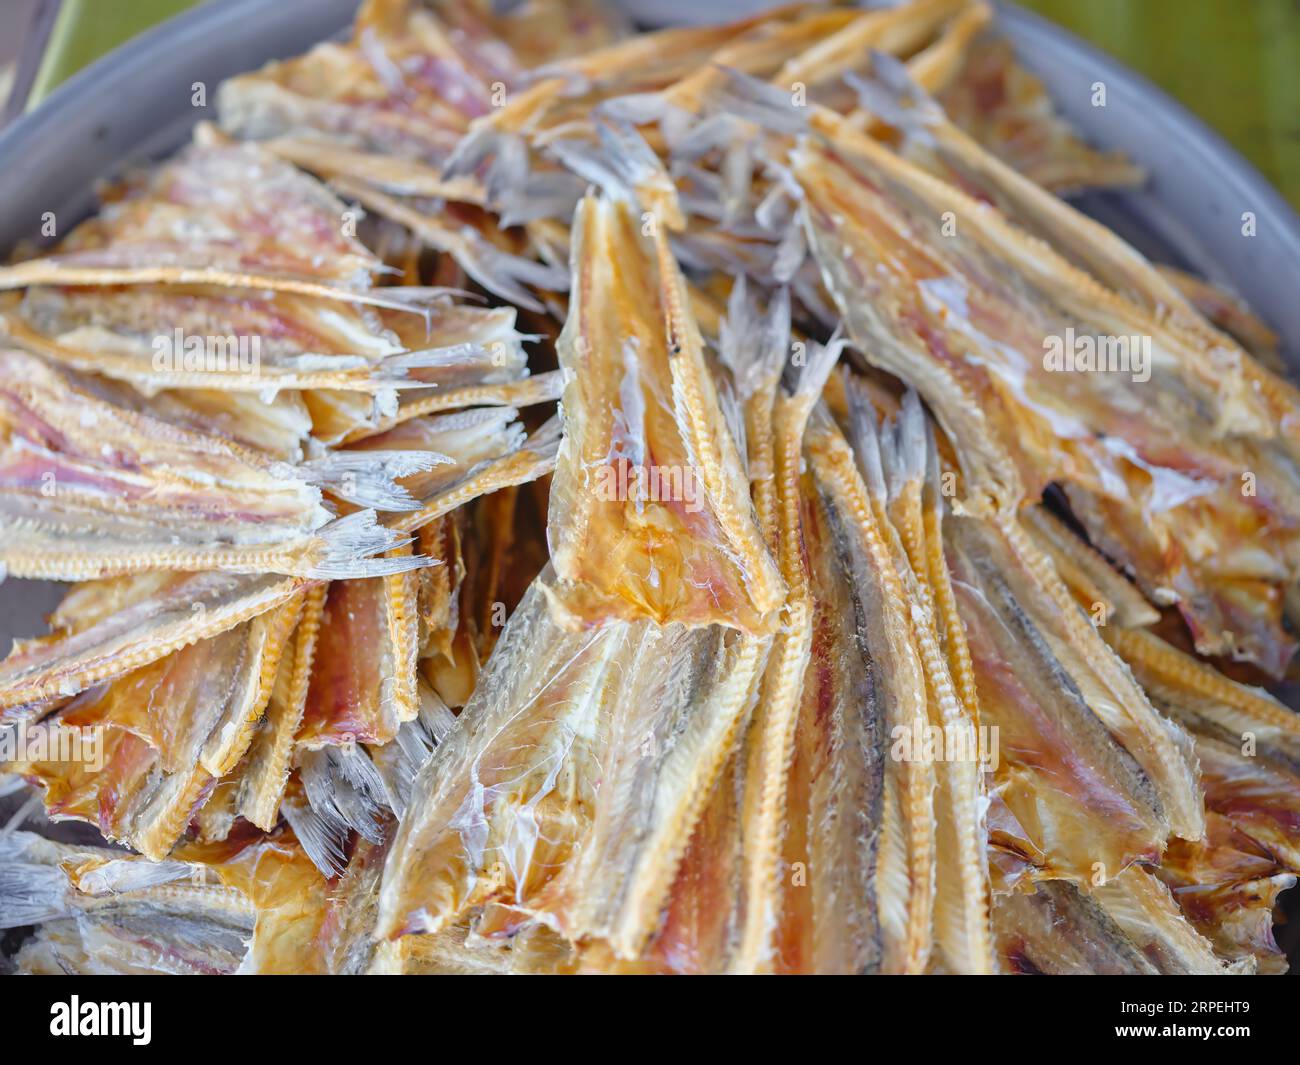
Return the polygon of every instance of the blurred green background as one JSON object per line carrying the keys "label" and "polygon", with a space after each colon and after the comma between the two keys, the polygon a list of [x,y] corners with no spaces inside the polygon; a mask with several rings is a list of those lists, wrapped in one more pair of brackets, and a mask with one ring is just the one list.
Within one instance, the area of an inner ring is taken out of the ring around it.
{"label": "blurred green background", "polygon": [[[1300,208],[1300,2],[1296,0],[1022,0],[1023,5],[1048,17],[1094,43],[1159,84],[1222,133]],[[198,0],[64,0],[32,97],[37,100],[72,72],[153,23],[193,5]],[[311,0],[284,0],[304,4]]]}
{"label": "blurred green background", "polygon": [[33,106],[50,91],[73,73],[126,40],[157,23],[196,4],[199,0],[63,0],[45,55],[32,89],[27,106]]}
{"label": "blurred green background", "polygon": [[1220,132],[1300,209],[1300,4],[1295,0],[1021,0],[1022,5],[1054,20],[1151,79]]}

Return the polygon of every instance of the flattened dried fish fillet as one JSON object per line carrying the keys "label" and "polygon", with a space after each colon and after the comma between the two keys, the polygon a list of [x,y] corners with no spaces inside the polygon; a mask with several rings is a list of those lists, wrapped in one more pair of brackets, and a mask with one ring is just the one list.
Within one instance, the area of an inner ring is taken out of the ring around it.
{"label": "flattened dried fish fillet", "polygon": [[[850,331],[876,361],[904,375],[929,399],[959,449],[973,491],[990,491],[1006,506],[1037,495],[1050,480],[1061,480],[1095,543],[1136,571],[1145,589],[1166,599],[1177,598],[1204,651],[1224,649],[1230,625],[1232,649],[1277,672],[1290,654],[1290,641],[1280,631],[1280,598],[1257,597],[1243,614],[1239,586],[1286,579],[1297,480],[1293,446],[1285,434],[1287,398],[1243,352],[1228,352],[1218,364],[1204,332],[1187,332],[1118,297],[1005,224],[998,215],[865,138],[852,144],[853,160],[811,144],[797,154],[796,171],[808,193],[810,237],[828,285],[842,305]],[[1043,338],[1074,336],[1065,327],[1091,335],[1134,334],[1152,338],[1150,403],[1119,373],[1049,373]],[[941,240],[928,231],[931,211],[953,210],[960,219],[959,238]],[[1257,469],[1270,486],[1266,497],[1247,498],[1239,491],[1241,471]],[[883,255],[891,270],[871,273],[871,300],[857,298],[868,264]],[[1229,552],[1248,530],[1256,535],[1249,551]],[[853,224],[827,225],[835,213],[855,220]],[[1210,542],[1224,549],[1212,558],[1204,552]]]}
{"label": "flattened dried fish fillet", "polygon": [[1213,736],[1233,744],[1249,743],[1252,758],[1255,752],[1293,772],[1300,773],[1300,715],[1267,692],[1225,677],[1211,666],[1175,648],[1152,633],[1140,630],[1106,631],[1105,638],[1130,667],[1153,701],[1195,733]]}
{"label": "flattened dried fish fillet", "polygon": [[1016,62],[1011,46],[1004,40],[988,36],[973,45],[958,76],[938,98],[957,123],[989,150],[1035,182],[1061,196],[1086,188],[1124,187],[1140,183],[1145,178],[1141,169],[1118,153],[1102,153],[1085,146],[1052,108],[1042,83]]}
{"label": "flattened dried fish fillet", "polygon": [[[939,24],[963,8],[966,0],[923,0],[889,9],[866,11],[833,33],[827,34],[813,45],[786,62],[772,79],[774,84],[787,89],[796,82],[811,85],[839,78],[845,71],[855,68],[872,49],[897,54],[913,51],[930,37]],[[743,69],[721,54],[715,61],[737,69]]]}
{"label": "flattened dried fish fillet", "polygon": [[195,144],[126,192],[125,196],[73,232],[55,255],[0,267],[0,290],[45,285],[179,284],[261,289],[406,310],[428,299],[426,292],[372,289],[370,276],[383,266],[356,238],[345,235],[345,206],[313,179],[253,145],[218,143],[201,128]]}
{"label": "flattened dried fish fillet", "polygon": [[1300,775],[1262,757],[1246,755],[1252,746],[1250,738],[1230,742],[1208,735],[1196,735],[1196,753],[1200,762],[1207,810],[1218,813],[1273,854],[1288,871],[1300,873],[1300,843],[1295,839],[1294,826],[1300,816]]}
{"label": "flattened dried fish fillet", "polygon": [[[634,36],[583,55],[561,60],[545,69],[547,75],[508,100],[505,107],[494,110],[471,126],[470,143],[477,163],[482,142],[493,135],[541,125],[548,112],[563,100],[572,78],[581,84],[610,82],[659,89],[693,72],[717,49],[754,27],[781,20],[795,9],[787,7],[723,26],[670,28]],[[466,145],[461,146],[457,155],[467,156]],[[449,169],[457,171],[455,156]]]}
{"label": "flattened dried fish fillet", "polygon": [[564,376],[561,371],[552,371],[508,383],[465,386],[442,391],[401,402],[396,413],[380,420],[376,425],[356,430],[343,439],[343,443],[353,443],[361,439],[381,434],[411,419],[450,410],[493,405],[521,407],[558,400],[563,390]]}
{"label": "flattened dried fish fillet", "polygon": [[935,941],[945,967],[949,972],[986,973],[994,969],[988,920],[987,831],[983,823],[984,775],[989,752],[982,750],[978,736],[979,710],[964,633],[954,607],[943,620],[940,601],[952,595],[943,548],[941,514],[943,508],[936,443],[914,392],[905,394],[893,434],[882,436],[873,450],[866,442],[866,434],[875,432],[875,413],[861,388],[848,388],[860,464],[868,471],[878,523],[896,530],[890,538],[901,542],[902,554],[894,547],[895,563],[912,607],[911,625],[925,675],[930,727],[944,738],[943,756],[935,762],[937,835]]}
{"label": "flattened dried fish fillet", "polygon": [[199,569],[295,573],[303,576],[362,574],[392,568],[367,557],[394,545],[398,538],[375,525],[371,512],[332,522],[308,469],[283,464],[217,436],[201,434],[112,405],[82,391],[30,355],[0,351],[0,366],[14,381],[0,393],[0,485],[8,489],[0,499],[0,523],[7,531],[0,558],[15,575],[81,579],[147,568]]}
{"label": "flattened dried fish fillet", "polygon": [[509,622],[490,663],[456,725],[418,776],[410,810],[398,828],[383,877],[377,935],[390,938],[403,933],[434,933],[446,927],[469,907],[494,898],[528,909],[585,835],[593,802],[602,708],[611,695],[605,680],[631,654],[636,642],[632,626],[619,622],[571,633],[555,625],[543,577],[529,592]]}
{"label": "flattened dried fish fillet", "polygon": [[107,610],[76,630],[18,644],[0,667],[0,711],[60,696],[71,696],[102,681],[118,677],[199,640],[215,636],[285,603],[308,583],[298,578],[212,573],[166,575],[160,583],[154,573],[141,578],[148,591],[120,610]]}
{"label": "flattened dried fish fillet", "polygon": [[724,970],[735,932],[736,906],[740,882],[740,798],[739,759],[733,754],[702,812],[679,863],[657,931],[640,958],[632,964],[617,959],[601,943],[591,944],[584,953],[583,968],[598,972],[654,972],[696,974],[720,974]]}
{"label": "flattened dried fish fillet", "polygon": [[[525,440],[524,428],[516,419],[518,413],[512,406],[483,408],[403,420],[381,434],[370,435],[329,457],[328,461],[338,466],[333,479],[348,478],[352,501],[360,505],[374,505],[381,500],[358,497],[362,483],[359,475],[374,464],[379,476],[372,474],[365,478],[373,483],[373,490],[404,504],[400,507],[389,505],[384,509],[417,511],[429,500],[483,467],[521,450]],[[399,474],[393,483],[384,475],[386,467],[405,468],[408,462],[413,468]]]}
{"label": "flattened dried fish fillet", "polygon": [[690,629],[674,624],[648,630],[618,680],[619,690],[602,712],[609,718],[590,833],[575,856],[546,888],[541,906],[550,921],[571,940],[602,939],[620,959],[636,959],[655,930],[682,853],[740,725],[749,712],[768,647],[767,642],[716,627]]}
{"label": "flattened dried fish fillet", "polygon": [[415,657],[418,650],[414,605],[415,587],[412,573],[359,581],[338,581],[330,585],[313,651],[313,667],[303,718],[295,741],[300,750],[359,743],[383,745],[393,740],[400,723],[414,719],[417,713]]}
{"label": "flattened dried fish fillet", "polygon": [[[22,971],[91,974],[207,974],[236,972],[254,928],[253,908],[248,900],[183,862],[152,863],[105,848],[76,847],[57,844],[30,833],[20,832],[0,838],[0,857],[4,870],[0,891],[0,910],[8,919],[42,923],[41,937],[26,944],[17,961]],[[15,902],[24,895],[27,901],[15,909]]]}
{"label": "flattened dried fish fillet", "polygon": [[210,389],[180,389],[157,394],[147,398],[130,385],[100,377],[93,378],[68,370],[68,374],[77,384],[117,407],[148,415],[187,429],[220,436],[277,460],[292,463],[301,461],[312,430],[311,418],[301,393],[294,391],[280,392],[269,403],[266,396]]}
{"label": "flattened dried fish fillet", "polygon": [[1179,912],[1167,888],[1149,872],[1133,867],[1088,895],[1068,883],[1049,881],[1039,885],[1035,895],[1014,894],[998,898],[993,906],[1003,964],[1009,972],[1045,974],[1159,974],[1170,975],[1246,973],[1254,971],[1253,960],[1227,965],[1214,953],[1212,946]]}
{"label": "flattened dried fish fillet", "polygon": [[1135,866],[1096,889],[1095,897],[1108,914],[1162,975],[1221,975],[1228,971],[1239,974],[1252,972],[1254,967],[1248,962],[1228,968],[1215,954],[1212,945],[1181,914],[1168,888],[1154,874]]}
{"label": "flattened dried fish fillet", "polygon": [[1207,836],[1202,842],[1173,841],[1156,872],[1169,887],[1187,919],[1213,944],[1217,955],[1233,962],[1253,960],[1261,973],[1285,973],[1287,963],[1273,935],[1274,911],[1280,893],[1293,886],[1296,879],[1261,845],[1222,816],[1211,811],[1207,815]]}
{"label": "flattened dried fish fillet", "polygon": [[423,501],[420,509],[390,520],[386,524],[389,529],[402,534],[415,532],[441,517],[479,497],[501,489],[531,482],[554,471],[560,440],[559,418],[552,417],[518,446],[501,457],[475,466],[449,485],[442,486],[430,497]]}
{"label": "flattened dried fish fillet", "polygon": [[488,290],[524,309],[541,312],[544,306],[530,295],[526,284],[545,289],[563,290],[568,280],[567,274],[546,265],[505,252],[468,225],[453,226],[431,211],[420,210],[418,203],[394,197],[345,178],[335,178],[334,185],[341,192],[378,214],[408,228],[430,247],[453,256],[465,273]]}
{"label": "flattened dried fish fillet", "polygon": [[[1057,875],[1083,881],[1091,877],[1096,862],[1111,876],[1135,860],[1158,858],[1168,829],[1149,779],[1103,726],[1027,610],[1005,577],[1006,567],[987,554],[990,544],[974,525],[975,519],[957,516],[945,523],[945,540],[959,611],[966,629],[978,689],[981,723],[999,729],[998,793]],[[1051,781],[1039,783],[1040,772]]]}
{"label": "flattened dried fish fillet", "polygon": [[[886,948],[878,910],[877,855],[884,787],[888,700],[880,674],[890,666],[872,645],[876,590],[871,579],[858,576],[866,564],[855,527],[857,517],[820,479],[816,486],[804,483],[801,520],[813,603],[811,650],[804,679],[788,787],[785,890],[783,913],[777,932],[777,971],[848,973],[879,971]],[[816,447],[814,433],[809,433],[809,448]]]}
{"label": "flattened dried fish fillet", "polygon": [[1161,264],[1154,268],[1173,286],[1213,325],[1231,336],[1269,369],[1280,374],[1285,373],[1285,368],[1278,354],[1279,339],[1276,333],[1254,314],[1246,304],[1231,292],[1214,284],[1172,267]]}
{"label": "flattened dried fish fillet", "polygon": [[0,328],[11,343],[64,366],[125,381],[148,393],[183,387],[273,394],[282,389],[330,389],[383,395],[394,390],[503,382],[524,373],[525,360],[511,309],[486,309],[453,303],[449,294],[426,289],[428,305],[421,315],[347,306],[313,297],[248,289],[137,284],[127,287],[33,288],[0,319]]}
{"label": "flattened dried fish fillet", "polygon": [[115,851],[59,845],[24,832],[0,840],[0,848],[17,850],[15,872],[38,892],[48,908],[37,920],[71,918],[77,927],[58,929],[61,940],[45,956],[81,962],[76,971],[110,973],[162,971],[229,972],[233,960],[241,972],[300,973],[320,970],[316,941],[324,908],[324,884],[290,835],[186,847],[185,855],[160,865]]}
{"label": "flattened dried fish fillet", "polygon": [[255,913],[254,932],[239,972],[256,974],[305,975],[324,973],[324,954],[321,948],[328,884],[313,865],[292,833],[282,829],[271,835],[227,840],[209,844],[189,844],[177,850],[176,857],[203,867],[223,885],[246,899]]}
{"label": "flattened dried fish fillet", "polygon": [[170,851],[191,818],[207,803],[218,780],[230,772],[248,747],[254,725],[265,708],[284,643],[302,606],[295,599],[215,637],[195,643],[113,682],[81,695],[35,728],[93,728],[99,732],[102,764],[62,760],[52,753],[49,760],[10,763],[5,767],[45,786],[44,798],[49,814],[94,822],[107,839],[125,841],[149,858],[160,859]]}
{"label": "flattened dried fish fillet", "polygon": [[574,290],[569,316],[558,344],[562,366],[572,371],[563,397],[566,427],[551,498],[551,547],[563,602],[576,618],[589,622],[605,617],[737,626],[758,633],[767,628],[780,599],[780,579],[757,526],[741,464],[703,361],[701,337],[684,299],[682,279],[661,237],[647,243],[626,204],[588,196],[580,206],[573,241]]}
{"label": "flattened dried fish fillet", "polygon": [[742,801],[743,913],[739,944],[729,966],[733,972],[767,972],[775,962],[776,937],[784,902],[783,881],[785,858],[783,851],[791,763],[794,756],[802,688],[811,653],[813,605],[806,559],[801,548],[800,480],[803,432],[822,388],[841,350],[839,341],[809,349],[793,392],[777,395],[771,416],[774,484],[774,529],[781,577],[787,588],[779,625],[760,688],[759,704],[744,753],[746,786]]}
{"label": "flattened dried fish fillet", "polygon": [[[1007,50],[979,39],[993,12],[986,0],[915,0],[883,11],[800,3],[727,26],[632,35],[595,0],[531,0],[503,16],[486,0],[366,0],[350,37],[233,80],[218,97],[226,135],[204,125],[179,157],[107,191],[105,209],[44,256],[0,269],[0,369],[13,370],[0,394],[0,523],[10,572],[86,579],[0,667],[0,740],[29,739],[4,780],[45,784],[52,815],[85,819],[138,855],[12,839],[31,802],[0,833],[0,910],[39,927],[15,961],[23,971],[332,973],[1275,972],[1285,967],[1270,929],[1276,900],[1300,872],[1300,725],[1281,702],[1174,648],[1177,604],[1200,651],[1249,658],[1280,676],[1295,643],[1281,621],[1300,617],[1300,393],[1252,361],[1221,328],[1268,348],[1267,332],[1207,289],[1160,270],[1052,192],[1137,178],[1127,160],[1086,149]],[[1039,368],[1039,340],[1074,333],[1099,343],[1112,334],[1151,340],[1150,383]],[[32,753],[62,725],[100,730],[102,765]],[[262,345],[251,369],[182,357],[188,336]],[[831,376],[847,331],[868,371]],[[514,307],[463,303],[471,281]],[[159,337],[182,346],[172,362],[155,359]]]}
{"label": "flattened dried fish fillet", "polygon": [[1063,881],[1044,881],[1032,895],[1017,893],[994,897],[993,916],[998,952],[1005,972],[1017,974],[1076,975],[1156,975],[1159,971],[1098,902],[1078,890],[1074,885]]}
{"label": "flattened dried fish fillet", "polygon": [[526,925],[512,936],[508,945],[475,933],[472,923],[467,921],[435,934],[406,936],[396,941],[378,944],[370,972],[387,975],[501,975],[512,974],[557,975],[575,972],[577,962],[571,946],[544,926],[533,924]]}
{"label": "flattened dried fish fillet", "polygon": [[1030,506],[1021,511],[1022,520],[1034,541],[1051,560],[1057,573],[1079,603],[1095,620],[1099,626],[1114,625],[1124,628],[1140,628],[1154,624],[1161,616],[1132,584],[1114,570],[1103,556],[1074,533],[1044,506]]}

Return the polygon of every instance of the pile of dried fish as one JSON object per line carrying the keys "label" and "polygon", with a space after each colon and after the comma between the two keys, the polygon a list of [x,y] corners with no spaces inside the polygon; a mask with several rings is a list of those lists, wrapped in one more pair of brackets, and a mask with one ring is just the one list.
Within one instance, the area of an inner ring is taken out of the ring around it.
{"label": "pile of dried fish", "polygon": [[[985,0],[921,0],[883,10],[799,4],[725,26],[636,33],[595,0],[532,0],[505,16],[484,1],[368,0],[350,37],[223,84],[216,114],[175,157],[106,188],[103,209],[48,251],[22,250],[0,275],[0,560],[9,576],[74,581],[43,637],[20,641],[0,667],[0,782],[34,797],[0,835],[0,927],[31,927],[12,964],[23,972],[888,972],[1194,973],[1283,971],[1273,908],[1300,871],[1300,718],[1264,689],[1289,669],[1300,557],[1300,395],[1274,372],[1276,340],[1239,302],[1199,280],[1156,267],[1058,195],[1142,181],[1131,162],[1084,146],[994,33]],[[65,820],[90,824],[103,839],[67,842]]]}

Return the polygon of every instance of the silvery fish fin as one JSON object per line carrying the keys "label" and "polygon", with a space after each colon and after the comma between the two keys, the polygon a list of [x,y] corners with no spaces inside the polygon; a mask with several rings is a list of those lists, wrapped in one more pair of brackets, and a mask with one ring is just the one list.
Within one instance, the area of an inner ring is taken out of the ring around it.
{"label": "silvery fish fin", "polygon": [[309,805],[327,825],[342,826],[354,830],[371,842],[381,842],[383,837],[381,825],[383,810],[388,807],[387,792],[382,779],[364,748],[357,743],[346,747],[326,747],[313,751],[303,751],[300,756],[300,776]]}
{"label": "silvery fish fin", "polygon": [[652,212],[671,229],[682,229],[684,223],[675,185],[660,160],[634,127],[621,122],[607,121],[597,125],[598,141],[556,140],[547,147],[561,163],[580,177],[596,185],[611,197],[636,203],[644,210]]}
{"label": "silvery fish fin", "polygon": [[501,250],[474,230],[466,228],[461,234],[465,245],[458,249],[457,260],[469,276],[494,294],[520,307],[540,312],[544,308],[524,286],[528,285],[545,290],[564,291],[568,285],[567,272]]}
{"label": "silvery fish fin", "polygon": [[926,124],[943,119],[942,109],[911,78],[905,66],[892,56],[877,51],[872,53],[872,76],[867,78],[852,72],[846,74],[844,80],[857,94],[861,108],[882,121],[911,135],[923,134]]}
{"label": "silvery fish fin", "polygon": [[846,394],[848,401],[848,418],[849,438],[864,482],[872,497],[884,503],[888,493],[880,442],[878,417],[865,384],[846,367],[843,372]]}
{"label": "silvery fish fin", "polygon": [[648,92],[629,94],[610,98],[601,102],[595,109],[600,116],[633,126],[647,125],[660,120],[666,112],[667,102],[661,93]]}
{"label": "silvery fish fin", "polygon": [[718,108],[739,118],[750,121],[772,132],[796,136],[808,131],[807,110],[797,107],[791,94],[786,90],[734,69],[723,67],[728,84],[715,95],[713,102]]}
{"label": "silvery fish fin", "polygon": [[394,550],[410,542],[410,538],[402,536],[379,524],[374,511],[366,509],[338,519],[321,529],[319,534],[326,547],[325,555],[306,575],[310,578],[336,580],[382,576],[436,564],[435,560],[417,556],[378,558],[373,556]]}
{"label": "silvery fish fin", "polygon": [[585,183],[566,171],[556,170],[531,173],[511,198],[499,202],[500,224],[504,227],[520,226],[537,220],[550,219],[566,221],[570,218],[585,189]]}
{"label": "silvery fish fin", "polygon": [[914,390],[908,389],[903,397],[898,414],[892,425],[886,450],[888,489],[891,502],[909,485],[921,482],[925,473],[927,457],[927,422],[919,398]]}
{"label": "silvery fish fin", "polygon": [[807,259],[808,252],[806,236],[801,225],[791,224],[784,231],[778,245],[772,268],[773,279],[784,285],[789,284]]}
{"label": "silvery fish fin", "polygon": [[491,126],[476,124],[461,139],[443,164],[442,175],[444,179],[449,181],[455,178],[471,176],[478,170],[480,166],[494,154],[500,141],[505,135]]}
{"label": "silvery fish fin", "polygon": [[766,313],[760,317],[757,301],[750,296],[746,280],[741,276],[733,287],[728,304],[728,311],[721,324],[719,342],[721,359],[732,373],[739,398],[745,402],[764,387],[764,383],[778,379],[790,345],[790,301],[788,289],[778,288],[769,299]]}
{"label": "silvery fish fin", "polygon": [[421,681],[419,689],[420,709],[416,719],[403,723],[398,729],[393,743],[374,748],[371,753],[376,769],[382,777],[392,810],[399,818],[403,817],[408,806],[415,777],[455,722],[455,716],[432,687]]}
{"label": "silvery fish fin", "polygon": [[847,342],[838,329],[824,345],[814,341],[801,341],[800,346],[796,347],[786,367],[786,385],[791,394],[812,401],[816,401]]}
{"label": "silvery fish fin", "polygon": [[0,929],[19,928],[65,917],[72,913],[67,878],[57,864],[39,861],[35,854],[47,841],[30,832],[15,832],[0,838]]}
{"label": "silvery fish fin", "polygon": [[676,139],[670,143],[672,160],[684,162],[699,160],[711,152],[724,147],[733,141],[743,127],[739,120],[732,114],[718,113],[693,120],[689,127],[682,129]]}
{"label": "silvery fish fin", "polygon": [[340,498],[361,506],[383,511],[403,511],[419,509],[420,504],[398,481],[402,478],[455,462],[451,457],[437,452],[395,451],[331,451],[321,458],[308,461],[300,469],[308,482],[328,490]]}
{"label": "silvery fish fin", "polygon": [[306,801],[305,797],[286,796],[282,802],[280,809],[302,847],[316,868],[327,878],[333,878],[341,874],[346,866],[345,849],[348,837],[348,828],[340,819],[324,817]]}
{"label": "silvery fish fin", "polygon": [[750,472],[748,460],[746,431],[743,412],[735,388],[730,382],[725,381],[720,383],[718,391],[718,400],[723,419],[733,439],[742,466],[747,476]]}

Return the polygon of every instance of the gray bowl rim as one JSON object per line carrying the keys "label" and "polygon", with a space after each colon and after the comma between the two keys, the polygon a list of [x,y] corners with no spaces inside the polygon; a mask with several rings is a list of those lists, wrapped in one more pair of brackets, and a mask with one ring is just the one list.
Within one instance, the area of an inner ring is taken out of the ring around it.
{"label": "gray bowl rim", "polygon": [[[43,139],[49,125],[63,119],[75,123],[76,113],[88,98],[110,93],[115,86],[146,75],[150,67],[162,64],[184,44],[219,38],[225,26],[243,24],[292,7],[298,15],[309,8],[315,14],[337,11],[342,15],[335,32],[343,30],[360,0],[310,0],[309,4],[286,4],[281,0],[208,0],[141,33],[72,75],[36,106],[0,132],[0,167],[11,165],[16,158],[19,172]],[[1028,10],[999,1],[996,18],[1011,32],[1018,46],[1027,39],[1070,55],[1073,60],[1095,68],[1101,76],[1156,105],[1148,114],[1179,130],[1180,134],[1214,170],[1224,169],[1245,200],[1263,204],[1300,265],[1300,217],[1275,187],[1222,136],[1150,80],[1069,31]]]}

